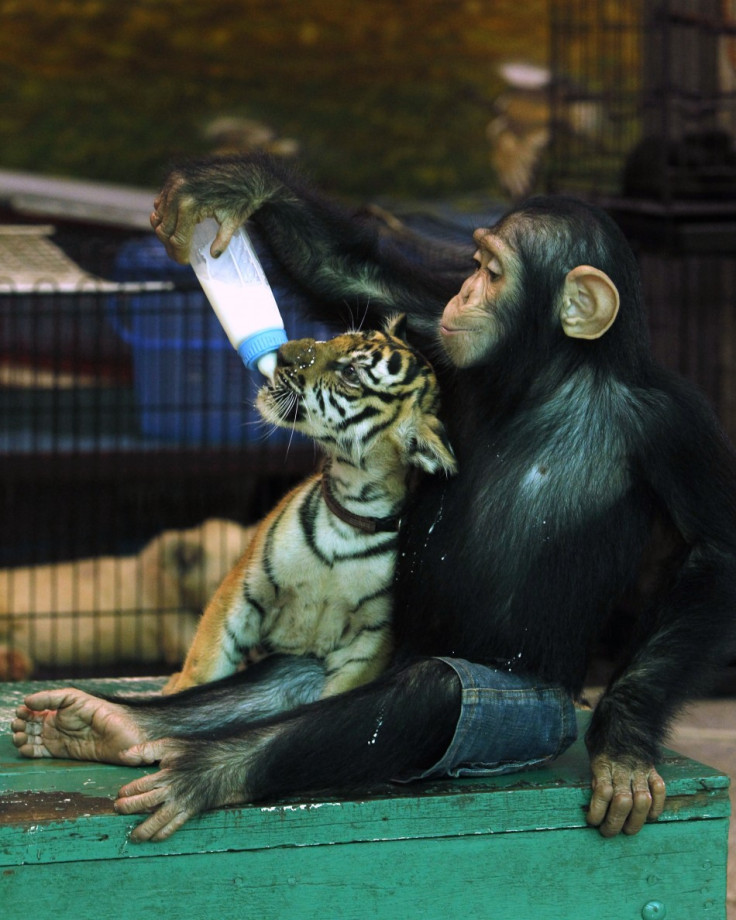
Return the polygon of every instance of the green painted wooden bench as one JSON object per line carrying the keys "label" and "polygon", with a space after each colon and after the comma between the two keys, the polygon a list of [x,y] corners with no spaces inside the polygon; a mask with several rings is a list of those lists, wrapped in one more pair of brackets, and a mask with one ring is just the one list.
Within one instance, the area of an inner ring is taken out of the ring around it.
{"label": "green painted wooden bench", "polygon": [[[706,766],[669,752],[661,769],[669,790],[667,810],[658,823],[646,826],[639,835],[605,840],[584,822],[589,780],[586,754],[581,741],[549,768],[496,778],[376,787],[363,796],[297,798],[255,806],[226,808],[196,818],[165,843],[131,844],[127,835],[138,819],[113,814],[110,801],[119,787],[142,771],[73,761],[20,759],[11,743],[6,726],[17,704],[34,685],[0,685],[0,916],[9,918],[29,916],[36,920],[94,920],[145,916],[222,920],[229,918],[345,920],[372,918],[439,920],[664,920],[725,919],[729,778]],[[159,684],[139,681],[82,682],[86,689],[148,689]]]}

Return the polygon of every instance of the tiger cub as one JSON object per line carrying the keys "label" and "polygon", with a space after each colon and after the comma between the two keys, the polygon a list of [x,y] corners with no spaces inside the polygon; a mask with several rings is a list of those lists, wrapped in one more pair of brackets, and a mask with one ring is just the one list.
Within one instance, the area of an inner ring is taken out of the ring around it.
{"label": "tiger cub", "polygon": [[312,437],[327,454],[323,469],[289,492],[259,526],[245,554],[226,577],[205,610],[181,672],[171,678],[163,692],[170,693],[229,675],[242,665],[253,649],[318,657],[325,662],[326,676],[322,696],[336,694],[371,680],[385,668],[392,652],[391,591],[401,510],[408,493],[411,468],[454,475],[457,464],[438,415],[440,390],[430,364],[404,341],[404,316],[389,321],[384,332],[343,334],[324,343],[308,339],[288,342],[279,349],[277,366],[272,383],[261,388],[255,404],[263,418],[279,427],[291,427]]}

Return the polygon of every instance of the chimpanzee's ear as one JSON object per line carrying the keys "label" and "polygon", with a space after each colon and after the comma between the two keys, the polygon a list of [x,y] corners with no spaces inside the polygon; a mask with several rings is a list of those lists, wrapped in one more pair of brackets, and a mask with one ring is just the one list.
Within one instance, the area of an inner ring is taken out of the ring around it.
{"label": "chimpanzee's ear", "polygon": [[402,340],[402,341],[406,341],[407,328],[407,319],[406,314],[396,314],[388,319],[385,325],[385,329],[386,333]]}
{"label": "chimpanzee's ear", "polygon": [[581,265],[571,270],[566,277],[563,289],[560,319],[564,333],[569,337],[584,339],[598,339],[611,327],[617,316],[620,301],[617,288],[606,273],[589,265]]}

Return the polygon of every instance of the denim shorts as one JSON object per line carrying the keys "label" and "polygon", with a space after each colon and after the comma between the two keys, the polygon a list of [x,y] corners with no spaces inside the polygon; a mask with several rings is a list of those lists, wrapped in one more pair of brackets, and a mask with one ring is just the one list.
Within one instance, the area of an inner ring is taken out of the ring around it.
{"label": "denim shorts", "polygon": [[454,658],[439,658],[456,671],[462,687],[462,708],[451,744],[443,757],[432,768],[410,778],[414,780],[440,776],[459,777],[485,776],[517,771],[540,765],[555,758],[571,745],[577,736],[576,709],[568,692],[556,685],[550,685],[532,677]]}

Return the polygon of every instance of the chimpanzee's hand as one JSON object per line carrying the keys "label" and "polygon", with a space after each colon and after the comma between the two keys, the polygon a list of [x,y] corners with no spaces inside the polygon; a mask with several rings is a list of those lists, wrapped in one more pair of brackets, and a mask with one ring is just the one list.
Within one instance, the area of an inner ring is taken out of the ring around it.
{"label": "chimpanzee's hand", "polygon": [[211,254],[216,257],[226,249],[233,235],[242,224],[246,216],[241,211],[230,212],[223,208],[217,208],[211,203],[205,203],[197,197],[187,176],[181,171],[174,171],[169,176],[162,190],[154,202],[154,209],[150,217],[151,224],[158,238],[164,245],[169,256],[180,264],[186,264],[189,260],[192,236],[196,224],[206,218],[215,217],[221,225],[211,247]]}
{"label": "chimpanzee's hand", "polygon": [[600,754],[591,759],[592,783],[593,792],[587,816],[588,823],[599,828],[603,837],[615,836],[620,832],[630,835],[636,834],[647,820],[655,821],[663,811],[666,794],[665,783],[652,764],[624,758],[615,760],[604,754]]}

